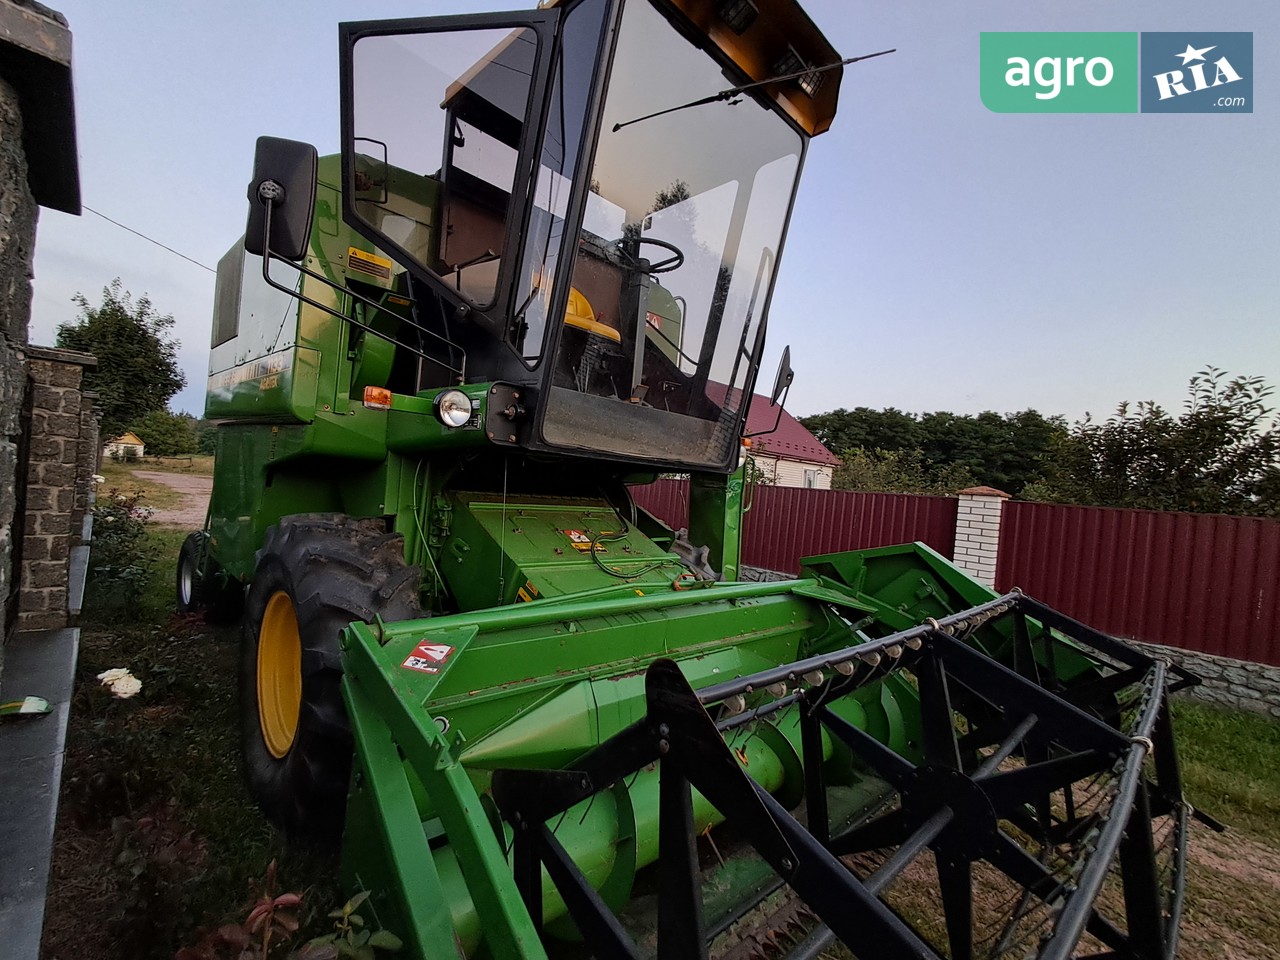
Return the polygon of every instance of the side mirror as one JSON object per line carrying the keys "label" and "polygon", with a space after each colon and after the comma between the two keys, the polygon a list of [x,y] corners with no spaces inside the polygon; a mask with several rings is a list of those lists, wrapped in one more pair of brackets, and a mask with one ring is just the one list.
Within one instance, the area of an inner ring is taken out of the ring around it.
{"label": "side mirror", "polygon": [[776,432],[779,426],[783,412],[783,407],[780,402],[780,397],[785,403],[785,397],[794,378],[794,373],[790,364],[790,350],[789,345],[783,351],[770,400],[770,407],[777,407],[774,425],[769,429],[747,434],[748,437],[764,436]]}
{"label": "side mirror", "polygon": [[[305,256],[310,235],[316,196],[317,152],[314,146],[297,141],[265,136],[257,138],[253,177],[247,190],[250,206],[245,238],[245,251],[260,256],[270,255],[296,262]],[[268,199],[272,203],[268,217]]]}
{"label": "side mirror", "polygon": [[784,348],[771,396],[770,406],[777,405],[780,397],[788,390],[794,378],[794,372],[790,365],[790,353],[789,345]]}

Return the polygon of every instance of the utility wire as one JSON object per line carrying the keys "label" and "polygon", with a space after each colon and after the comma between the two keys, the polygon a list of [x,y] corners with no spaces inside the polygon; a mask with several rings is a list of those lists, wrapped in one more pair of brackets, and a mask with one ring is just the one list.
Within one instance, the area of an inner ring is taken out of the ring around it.
{"label": "utility wire", "polygon": [[214,269],[181,253],[166,245],[103,214],[82,203],[83,209],[143,239],[148,241],[185,260],[212,273],[217,273]]}

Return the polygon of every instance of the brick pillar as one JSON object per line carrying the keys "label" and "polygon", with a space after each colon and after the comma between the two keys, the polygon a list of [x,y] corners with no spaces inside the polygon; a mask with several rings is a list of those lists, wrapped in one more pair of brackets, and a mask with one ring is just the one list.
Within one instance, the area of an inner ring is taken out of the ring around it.
{"label": "brick pillar", "polygon": [[72,548],[80,544],[82,530],[75,519],[83,520],[92,470],[83,468],[92,456],[83,445],[86,440],[96,448],[96,420],[80,389],[84,369],[96,367],[96,359],[85,353],[29,345],[26,350],[31,410],[30,442],[26,481],[25,516],[19,620],[19,629],[45,629],[66,626],[69,620],[69,560]]}
{"label": "brick pillar", "polygon": [[1009,494],[988,486],[979,486],[960,490],[955,534],[954,563],[971,576],[989,586],[994,586],[999,544],[1002,507]]}

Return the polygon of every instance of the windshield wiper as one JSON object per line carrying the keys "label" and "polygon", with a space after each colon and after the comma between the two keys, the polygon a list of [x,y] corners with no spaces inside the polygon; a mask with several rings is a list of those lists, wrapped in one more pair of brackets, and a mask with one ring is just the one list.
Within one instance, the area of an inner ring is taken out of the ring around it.
{"label": "windshield wiper", "polygon": [[790,73],[730,88],[709,96],[613,125],[612,131],[616,132],[630,125],[671,113],[698,106],[731,99],[749,90],[766,85],[808,76],[876,57],[896,52],[896,48],[870,54],[852,57],[820,67],[811,67]]}

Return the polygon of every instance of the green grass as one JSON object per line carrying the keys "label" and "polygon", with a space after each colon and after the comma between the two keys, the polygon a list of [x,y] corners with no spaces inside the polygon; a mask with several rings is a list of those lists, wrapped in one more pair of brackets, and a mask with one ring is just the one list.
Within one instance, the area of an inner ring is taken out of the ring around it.
{"label": "green grass", "polygon": [[1272,845],[1280,846],[1280,719],[1227,710],[1179,698],[1173,704],[1174,724],[1182,765],[1184,792],[1191,803],[1237,830],[1246,832]]}
{"label": "green grass", "polygon": [[181,502],[182,495],[167,485],[135,476],[134,470],[152,469],[148,466],[107,462],[102,467],[102,475],[106,480],[98,488],[98,497],[110,495],[113,490],[128,497],[140,492],[143,496],[142,505],[153,508],[166,508],[175,506]]}

